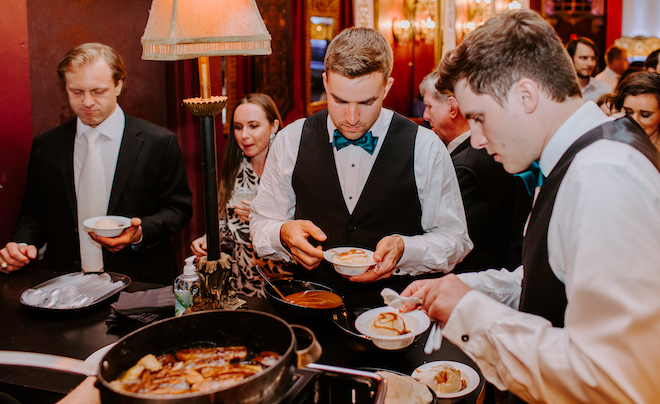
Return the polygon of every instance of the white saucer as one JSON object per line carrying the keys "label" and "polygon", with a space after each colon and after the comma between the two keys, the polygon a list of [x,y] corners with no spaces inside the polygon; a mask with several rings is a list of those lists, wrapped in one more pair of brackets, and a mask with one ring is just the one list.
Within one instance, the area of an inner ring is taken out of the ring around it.
{"label": "white saucer", "polygon": [[432,361],[434,362],[429,362],[422,365],[417,368],[412,372],[411,377],[418,379],[422,372],[431,372],[433,367],[446,362],[461,372],[461,379],[467,381],[467,385],[465,389],[459,391],[454,393],[440,394],[436,392],[437,398],[455,398],[464,396],[475,390],[479,385],[480,381],[480,377],[477,371],[468,365],[459,362],[449,361]]}
{"label": "white saucer", "polygon": [[86,363],[94,365],[98,365],[101,360],[105,355],[116,343],[112,343],[99,349],[88,356],[84,361]]}

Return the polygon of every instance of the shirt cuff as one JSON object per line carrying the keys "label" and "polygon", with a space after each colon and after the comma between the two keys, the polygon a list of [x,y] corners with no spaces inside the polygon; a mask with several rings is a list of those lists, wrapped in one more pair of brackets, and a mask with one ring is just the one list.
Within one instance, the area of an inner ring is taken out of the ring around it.
{"label": "shirt cuff", "polygon": [[402,238],[404,245],[404,251],[395,268],[393,275],[409,275],[414,276],[425,272],[419,270],[421,261],[420,257],[423,257],[425,253],[423,243],[417,238],[398,235]]}

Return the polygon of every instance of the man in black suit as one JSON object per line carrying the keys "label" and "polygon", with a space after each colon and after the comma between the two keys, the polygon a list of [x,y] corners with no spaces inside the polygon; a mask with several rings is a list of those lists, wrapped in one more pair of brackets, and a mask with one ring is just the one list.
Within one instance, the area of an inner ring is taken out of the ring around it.
{"label": "man in black suit", "polygon": [[522,233],[524,222],[531,207],[531,197],[525,192],[523,182],[505,171],[501,164],[496,163],[485,149],[477,150],[470,145],[470,130],[468,121],[462,114],[452,93],[440,93],[435,87],[439,74],[435,71],[425,77],[419,87],[425,106],[424,119],[430,122],[431,128],[446,145],[455,167],[465,209],[469,235],[474,244],[474,249],[451,271],[456,273],[477,271],[490,268],[515,268],[521,263]]}
{"label": "man in black suit", "polygon": [[[23,207],[10,242],[0,252],[0,270],[5,273],[17,270],[37,258],[37,249],[46,245],[43,267],[65,271],[114,271],[126,274],[135,280],[166,284],[170,283],[178,273],[170,238],[186,224],[192,215],[192,200],[182,156],[176,137],[172,132],[143,120],[125,115],[116,102],[125,82],[126,74],[121,57],[110,47],[95,42],[79,46],[68,52],[60,63],[58,71],[65,85],[71,107],[78,118],[35,137],[31,150],[26,191],[23,200]],[[97,189],[105,195],[100,204],[100,214],[117,215],[131,217],[131,225],[115,238],[98,236],[81,225],[86,218],[78,215],[86,206],[78,204],[83,196],[79,188],[86,158],[90,151],[87,139],[89,131],[100,132],[97,144],[101,187]],[[81,260],[81,244],[98,242],[98,267]]]}

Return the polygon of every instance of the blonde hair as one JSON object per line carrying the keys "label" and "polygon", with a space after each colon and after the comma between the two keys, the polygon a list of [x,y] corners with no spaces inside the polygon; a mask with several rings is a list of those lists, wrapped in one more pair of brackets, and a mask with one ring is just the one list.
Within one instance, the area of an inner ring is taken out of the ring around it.
{"label": "blonde hair", "polygon": [[349,78],[354,78],[364,76],[376,72],[381,72],[385,80],[390,76],[393,66],[393,52],[387,40],[375,29],[352,27],[344,30],[332,40],[327,49],[324,61],[325,72],[333,72]]}
{"label": "blonde hair", "polygon": [[126,76],[126,72],[122,58],[114,49],[106,45],[98,43],[85,43],[69,51],[62,59],[58,66],[58,73],[63,82],[67,82],[65,74],[72,68],[77,68],[81,66],[94,63],[102,57],[111,68],[115,86],[122,80],[125,85]]}

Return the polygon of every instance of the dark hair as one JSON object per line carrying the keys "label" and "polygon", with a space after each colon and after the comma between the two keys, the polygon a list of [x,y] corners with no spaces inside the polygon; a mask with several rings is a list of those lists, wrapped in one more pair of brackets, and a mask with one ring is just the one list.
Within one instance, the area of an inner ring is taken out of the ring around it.
{"label": "dark hair", "polygon": [[485,24],[469,34],[459,46],[445,55],[438,68],[439,78],[436,86],[439,91],[453,90],[456,83],[462,79],[466,79],[472,91],[478,94],[487,94],[494,98],[500,105],[504,105],[509,91],[514,84],[523,78],[532,79],[549,98],[558,102],[581,94],[573,64],[555,31],[540,15],[530,10],[516,10],[501,13],[488,20]]}
{"label": "dark hair", "polygon": [[594,42],[590,39],[586,37],[579,37],[567,43],[566,49],[572,60],[573,59],[577,48],[577,44],[581,43],[590,47],[595,53],[597,59],[599,54],[597,48]]}
{"label": "dark hair", "polygon": [[650,94],[654,95],[660,106],[660,74],[653,72],[641,71],[639,72],[635,72],[627,76],[619,85],[617,89],[617,92],[614,97],[614,106],[617,110],[621,110],[626,97],[631,96],[635,96],[643,94]]}
{"label": "dark hair", "polygon": [[652,68],[655,70],[658,64],[660,52],[660,49],[657,49],[649,54],[644,63],[646,69]]}
{"label": "dark hair", "polygon": [[240,105],[249,103],[254,104],[262,108],[270,124],[278,120],[279,126],[276,133],[281,130],[283,123],[278,108],[270,96],[260,93],[251,93],[242,98],[237,104],[232,112],[230,122],[228,139],[224,150],[221,168],[221,173],[218,190],[218,200],[221,217],[227,204],[231,198],[236,178],[240,164],[243,158],[243,153],[238,144],[235,138],[234,131],[234,115],[236,110]]}
{"label": "dark hair", "polygon": [[125,83],[126,77],[127,76],[123,61],[120,55],[113,49],[106,45],[98,43],[86,43],[76,47],[68,52],[59,63],[58,68],[58,73],[62,81],[66,83],[66,78],[65,74],[72,68],[76,68],[85,65],[95,63],[98,59],[103,58],[111,68],[115,85],[121,80]]}
{"label": "dark hair", "polygon": [[622,73],[618,80],[617,85],[617,89],[621,83],[630,75],[637,72],[641,72],[644,71],[644,67],[638,65],[630,64],[628,68]]}

